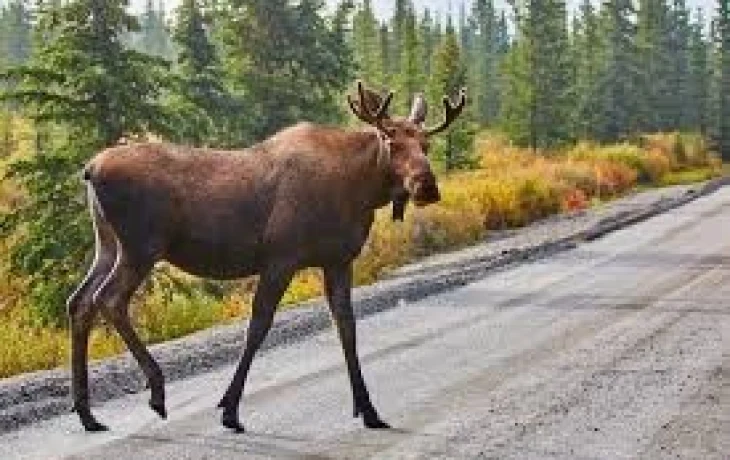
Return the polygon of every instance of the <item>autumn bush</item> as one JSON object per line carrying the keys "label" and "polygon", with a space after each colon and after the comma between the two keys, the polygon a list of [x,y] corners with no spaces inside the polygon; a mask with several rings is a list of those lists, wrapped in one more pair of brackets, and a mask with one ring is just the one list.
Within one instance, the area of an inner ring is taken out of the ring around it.
{"label": "autumn bush", "polygon": [[[641,183],[649,185],[703,179],[719,173],[721,165],[709,151],[701,136],[674,133],[643,136],[637,145],[626,143],[604,146],[591,143],[580,143],[564,151],[536,152],[513,146],[503,136],[483,132],[475,141],[473,157],[479,166],[475,170],[443,174],[440,180],[442,201],[422,209],[409,208],[402,223],[391,223],[389,208],[377,213],[370,237],[355,265],[356,284],[372,283],[397,267],[432,253],[462,247],[484,239],[491,230],[518,227],[555,213],[580,211],[595,201],[609,199],[628,192]],[[165,267],[170,283],[150,282],[134,301],[133,309],[135,321],[142,337],[149,342],[158,342],[183,336],[195,331],[248,316],[256,280],[249,279],[212,289],[203,288],[200,281]],[[68,353],[68,339],[66,330],[40,327],[22,301],[23,280],[14,278],[0,258],[0,377],[65,365]],[[283,308],[322,294],[320,271],[306,270],[298,274],[283,299]],[[101,326],[93,333],[90,355],[96,358],[112,355],[124,350],[121,341],[107,326]],[[17,190],[0,187],[0,209],[19,197]],[[0,253],[5,242],[0,241]]]}

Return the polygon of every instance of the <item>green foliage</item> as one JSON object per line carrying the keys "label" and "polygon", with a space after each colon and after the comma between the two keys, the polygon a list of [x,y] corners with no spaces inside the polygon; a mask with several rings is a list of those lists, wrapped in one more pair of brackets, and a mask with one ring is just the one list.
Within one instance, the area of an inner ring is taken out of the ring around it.
{"label": "green foliage", "polygon": [[721,154],[724,161],[730,161],[730,3],[726,0],[719,0],[717,27],[718,53],[719,55],[719,81],[718,85],[719,95],[719,108],[718,112],[719,116],[719,127],[717,136]]}
{"label": "green foliage", "polygon": [[642,112],[639,94],[642,80],[636,35],[636,26],[632,19],[635,13],[632,0],[605,0],[601,13],[605,59],[596,91],[597,115],[597,126],[594,131],[597,139],[606,141],[626,138],[637,131]]}
{"label": "green foliage", "polygon": [[86,132],[85,137],[96,139],[100,145],[111,145],[124,135],[167,131],[164,109],[155,101],[165,87],[165,64],[162,60],[125,48],[119,40],[120,35],[138,28],[136,20],[125,11],[127,2],[123,0],[76,0],[44,11],[40,19],[39,33],[53,38],[42,43],[28,64],[10,69],[4,76],[6,80],[17,83],[16,87],[4,93],[2,99],[24,104],[36,120],[63,123],[78,127]]}
{"label": "green foliage", "polygon": [[487,125],[494,123],[500,111],[499,68],[504,53],[500,49],[499,20],[493,0],[476,0],[473,5],[472,22],[473,43],[471,49],[467,54],[468,80],[472,104],[471,111],[474,117],[480,124]]}
{"label": "green foliage", "polygon": [[373,10],[371,0],[365,0],[354,16],[353,23],[353,49],[355,62],[357,63],[359,72],[364,81],[373,86],[380,87],[385,87],[385,73],[382,49],[379,33],[380,27]]}
{"label": "green foliage", "polygon": [[[463,64],[455,30],[449,21],[444,35],[434,53],[433,62],[433,68],[428,86],[428,96],[431,101],[441,101],[444,95],[451,97],[466,83],[466,69]],[[462,118],[451,126],[450,130],[434,141],[432,146],[433,158],[447,170],[456,169],[467,169],[475,166],[476,161],[473,157],[473,142],[476,131],[475,125],[468,120],[468,116],[462,114]],[[434,123],[438,123],[443,115],[441,105],[433,103],[429,115],[430,120]]]}
{"label": "green foliage", "polygon": [[419,38],[416,21],[415,12],[408,11],[401,25],[401,40],[400,73],[396,80],[396,87],[397,93],[396,106],[401,113],[407,113],[410,108],[412,95],[424,91],[425,87],[425,77],[423,73],[422,52],[422,44]]}
{"label": "green foliage", "polygon": [[432,143],[430,156],[437,164],[437,166],[447,171],[458,169],[473,169],[477,167],[479,159],[475,154],[474,146],[474,142],[479,126],[475,123],[463,120],[459,120],[453,124],[449,131],[436,139]]}
{"label": "green foliage", "polygon": [[573,127],[573,136],[579,139],[591,139],[597,136],[596,130],[599,124],[598,113],[598,101],[596,95],[604,57],[600,39],[599,18],[591,0],[583,0],[579,8],[579,12],[574,21],[573,43],[574,69],[574,87],[573,91],[576,103],[573,107],[571,123]]}
{"label": "green foliage", "polygon": [[35,318],[46,324],[61,324],[64,318],[65,298],[79,279],[79,274],[87,262],[92,240],[78,172],[81,159],[90,153],[93,146],[66,140],[51,146],[43,147],[29,158],[18,159],[11,164],[5,180],[12,180],[26,191],[28,198],[10,212],[0,215],[0,237],[7,239],[13,236],[10,258],[11,268],[20,275],[27,277],[30,289],[29,303],[35,308]]}
{"label": "green foliage", "polygon": [[516,141],[534,148],[546,148],[568,141],[570,136],[570,107],[572,98],[570,80],[570,52],[567,28],[567,14],[565,2],[560,0],[539,1],[531,0],[514,6],[518,26],[517,43],[511,50],[512,54],[504,68],[510,81],[508,90],[504,96],[504,126]]}
{"label": "green foliage", "polygon": [[241,115],[238,128],[242,142],[261,139],[279,129],[301,120],[331,123],[342,120],[343,115],[340,97],[353,73],[351,50],[344,44],[343,31],[330,27],[322,13],[322,2],[318,0],[304,0],[294,3],[284,0],[251,0],[244,2],[232,1],[224,2],[224,12],[217,20],[229,86],[240,99],[246,113]]}
{"label": "green foliage", "polygon": [[[461,58],[461,51],[458,42],[455,30],[450,21],[447,25],[445,33],[435,51],[433,57],[432,72],[428,84],[428,92],[429,100],[434,102],[432,106],[439,107],[434,101],[440,101],[444,95],[452,95],[462,87],[466,81],[466,71]],[[430,115],[432,119],[442,116],[438,110],[431,110]]]}
{"label": "green foliage", "polygon": [[36,152],[29,158],[16,159],[10,166],[8,175],[26,191],[27,197],[24,203],[2,217],[2,229],[5,239],[12,235],[11,268],[29,281],[32,303],[40,321],[59,324],[63,321],[63,301],[73,284],[78,281],[81,268],[91,247],[90,228],[84,211],[83,196],[78,174],[85,160],[101,147],[114,144],[122,135],[167,130],[165,111],[156,100],[164,88],[163,73],[165,69],[160,60],[123,47],[119,39],[121,35],[136,28],[136,20],[125,12],[126,1],[96,0],[78,0],[61,5],[54,5],[42,11],[37,33],[54,38],[42,42],[29,63],[7,71],[4,78],[16,84],[2,94],[2,99],[23,104],[26,112],[38,122]]}
{"label": "green foliage", "polygon": [[683,109],[687,112],[689,119],[689,125],[694,127],[704,134],[708,132],[711,121],[711,78],[712,72],[710,56],[710,45],[703,31],[706,23],[705,16],[699,9],[695,22],[690,25],[691,31],[689,46],[689,53],[690,79],[687,90],[688,105]]}
{"label": "green foliage", "polygon": [[172,37],[178,49],[177,65],[174,67],[177,86],[168,103],[173,113],[177,115],[176,129],[171,136],[173,140],[198,146],[205,144],[227,144],[230,118],[236,107],[236,102],[228,92],[224,82],[224,72],[216,49],[205,28],[205,22],[198,0],[184,0],[178,9]]}

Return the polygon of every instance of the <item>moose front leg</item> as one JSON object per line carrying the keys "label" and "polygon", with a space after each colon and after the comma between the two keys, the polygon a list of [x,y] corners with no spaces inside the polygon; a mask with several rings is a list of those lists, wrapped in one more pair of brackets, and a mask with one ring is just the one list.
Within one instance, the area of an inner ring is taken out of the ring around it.
{"label": "moose front leg", "polygon": [[223,409],[221,420],[223,426],[237,432],[244,432],[244,427],[239,418],[239,405],[253,358],[262,344],[272,325],[275,312],[278,305],[292,278],[294,271],[288,268],[271,267],[261,272],[258,285],[253,302],[251,319],[249,323],[244,352],[237,367],[232,381],[218,405],[218,407]]}
{"label": "moose front leg", "polygon": [[343,266],[325,268],[324,272],[326,293],[331,311],[338,331],[346,362],[354,400],[354,417],[362,416],[364,425],[369,428],[390,428],[388,424],[382,421],[372,403],[362,374],[356,348],[356,326],[351,301],[352,275],[352,267],[350,263]]}

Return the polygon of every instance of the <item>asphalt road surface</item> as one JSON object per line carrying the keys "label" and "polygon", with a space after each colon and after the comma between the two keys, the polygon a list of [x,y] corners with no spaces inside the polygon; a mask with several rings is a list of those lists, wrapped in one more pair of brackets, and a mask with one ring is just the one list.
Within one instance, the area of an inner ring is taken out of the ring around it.
{"label": "asphalt road surface", "polygon": [[341,352],[332,329],[293,345],[270,349],[255,360],[242,410],[248,433],[237,435],[220,427],[215,406],[233,372],[231,368],[168,385],[170,420],[160,421],[146,406],[147,394],[132,395],[96,407],[96,414],[113,429],[105,434],[84,434],[74,415],[59,417],[0,437],[0,458],[160,459],[237,458],[578,458],[582,459],[661,458],[727,459],[730,455],[730,340],[730,188],[559,255],[498,272],[462,288],[369,317],[359,323],[359,340],[364,369],[375,405],[394,430],[368,431],[351,414],[351,397]]}

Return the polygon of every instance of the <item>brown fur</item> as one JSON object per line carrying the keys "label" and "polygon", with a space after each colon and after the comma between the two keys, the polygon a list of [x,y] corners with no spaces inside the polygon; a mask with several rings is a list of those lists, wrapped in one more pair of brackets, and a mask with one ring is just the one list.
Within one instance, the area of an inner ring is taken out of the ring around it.
{"label": "brown fur", "polygon": [[86,166],[85,173],[97,243],[97,256],[86,278],[68,301],[72,330],[72,361],[74,406],[87,430],[94,431],[106,429],[91,415],[88,393],[87,350],[89,331],[98,310],[114,325],[147,376],[151,392],[150,406],[165,418],[164,380],[162,372],[133,329],[127,311],[130,297],[158,261],[167,261],[185,271],[203,277],[228,279],[260,274],[243,358],[221,403],[224,425],[237,431],[244,430],[238,419],[238,407],[251,360],[270,328],[276,306],[295,272],[305,267],[320,267],[324,270],[325,289],[342,344],[350,374],[356,415],[362,415],[367,427],[386,427],[370,401],[357,358],[354,321],[351,304],[352,264],[366,240],[377,208],[385,206],[394,198],[410,197],[418,206],[438,201],[439,193],[425,153],[427,149],[426,134],[420,125],[406,119],[388,119],[378,120],[378,130],[351,131],[302,123],[284,130],[258,145],[239,151],[205,150],[166,144],[145,144],[118,146],[101,152]]}

